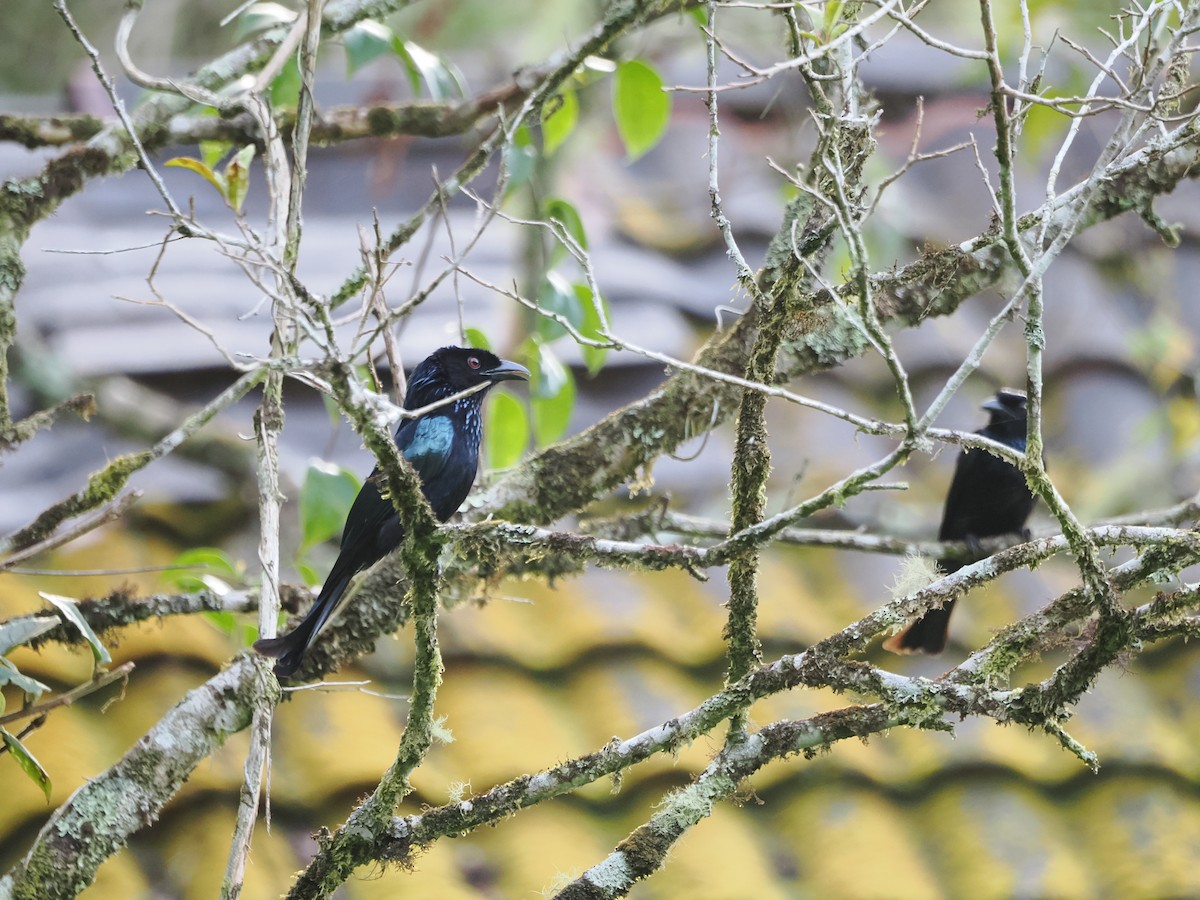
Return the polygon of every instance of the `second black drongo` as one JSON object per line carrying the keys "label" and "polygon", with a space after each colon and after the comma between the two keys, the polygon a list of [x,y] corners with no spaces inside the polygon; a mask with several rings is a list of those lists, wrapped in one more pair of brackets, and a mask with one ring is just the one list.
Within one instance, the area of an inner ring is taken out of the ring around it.
{"label": "second black drongo", "polygon": [[[947,497],[938,538],[942,541],[968,541],[1021,532],[1035,502],[1024,476],[1016,467],[982,449],[964,449],[959,455]],[[1025,452],[1027,427],[1026,394],[1005,388],[982,405],[991,414],[987,426],[975,433],[1008,446],[1019,452]],[[939,654],[946,645],[949,619],[956,601],[950,599],[940,608],[930,610],[903,631],[884,643],[884,648],[901,653],[922,652]],[[942,568],[948,575],[967,563],[960,561],[943,561]]]}

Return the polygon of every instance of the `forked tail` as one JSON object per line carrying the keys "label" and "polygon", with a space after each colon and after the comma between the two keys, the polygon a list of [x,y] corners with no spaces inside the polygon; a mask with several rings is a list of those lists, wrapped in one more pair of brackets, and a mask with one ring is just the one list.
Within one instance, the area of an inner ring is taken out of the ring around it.
{"label": "forked tail", "polygon": [[353,575],[353,571],[337,572],[335,566],[313,606],[300,624],[285,636],[257,640],[252,647],[262,655],[278,658],[273,670],[278,678],[291,676],[299,667],[306,652],[335,610]]}

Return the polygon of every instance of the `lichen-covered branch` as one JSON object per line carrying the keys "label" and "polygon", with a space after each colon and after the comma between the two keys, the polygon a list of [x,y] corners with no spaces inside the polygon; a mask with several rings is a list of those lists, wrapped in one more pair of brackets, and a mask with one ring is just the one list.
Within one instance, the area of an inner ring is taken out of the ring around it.
{"label": "lichen-covered branch", "polygon": [[48,820],[29,851],[11,872],[0,879],[0,897],[19,899],[75,896],[91,883],[98,867],[135,833],[153,823],[196,766],[223,744],[228,737],[248,726],[255,696],[265,695],[278,701],[278,685],[245,654],[217,676],[189,693],[111,768],[84,783]]}
{"label": "lichen-covered branch", "polygon": [[[406,136],[436,138],[465,134],[489,118],[523,101],[527,90],[524,79],[465,100],[452,102],[418,100],[362,106],[335,106],[323,109],[320,119],[314,122],[311,133],[313,144],[328,146],[365,139]],[[32,149],[43,147],[62,147],[84,142],[115,126],[112,121],[85,114],[66,114],[39,116],[0,113],[0,142],[13,142]],[[225,141],[243,145],[261,143],[261,136],[257,126],[246,113],[223,117],[176,115],[162,125],[150,124],[143,127],[143,135],[152,135],[163,146],[196,144],[202,141]],[[295,111],[281,110],[276,113],[276,121],[281,132],[290,135],[294,125]]]}
{"label": "lichen-covered branch", "polygon": [[669,795],[651,818],[621,841],[610,855],[555,894],[556,900],[606,900],[627,895],[635,883],[661,868],[672,846],[692,826],[712,814],[715,805],[733,795],[743,781],[774,759],[829,746],[850,737],[864,738],[904,722],[903,715],[890,714],[882,703],[824,713],[801,721],[778,721],[740,739],[728,741],[713,762],[689,785]]}
{"label": "lichen-covered branch", "polygon": [[148,449],[117,457],[102,470],[90,476],[86,487],[40,513],[31,524],[0,540],[0,552],[13,553],[43,540],[65,521],[90,511],[114,499],[134,473],[171,452],[180,444],[210,421],[221,411],[234,403],[256,386],[264,374],[262,370],[254,370],[243,375],[233,384]]}
{"label": "lichen-covered branch", "polygon": [[[853,734],[867,734],[895,724],[947,729],[946,715],[983,715],[1044,730],[1058,726],[1065,710],[1078,699],[1083,688],[1076,684],[1071,692],[1055,678],[1015,691],[1004,686],[1012,667],[1038,653],[1039,638],[1060,634],[1063,628],[1091,614],[1083,591],[1072,591],[1004,631],[960,665],[936,680],[899,676],[847,658],[879,634],[961,591],[964,587],[1031,564],[1052,546],[1065,551],[1068,543],[1061,537],[1016,547],[960,571],[912,595],[893,601],[802,653],[787,656],[757,668],[691,710],[626,740],[616,740],[592,753],[496,787],[468,799],[395,820],[389,836],[376,847],[377,859],[406,862],[432,841],[505,819],[518,811],[626,769],[658,753],[670,752],[704,734],[759,699],[800,686],[832,687],[881,697],[882,703],[847,708],[832,715]],[[1155,546],[1172,548],[1167,552],[1155,551],[1111,571],[1113,585],[1122,592],[1144,583],[1163,570],[1177,570],[1200,561],[1200,541],[1190,532],[1176,532]],[[1200,602],[1195,589],[1182,589],[1137,610],[1139,637],[1177,634]],[[770,739],[772,733],[811,734],[817,720],[800,723],[776,723],[760,731],[769,738],[754,744],[750,756],[761,764],[779,756],[824,743],[791,744]],[[1102,543],[1133,538],[1116,528],[1093,535]],[[1055,705],[1047,710],[1046,696],[1053,696]],[[1138,537],[1150,540],[1154,535],[1142,533]]]}
{"label": "lichen-covered branch", "polygon": [[38,411],[15,423],[10,422],[7,428],[0,432],[0,453],[12,450],[19,444],[30,439],[40,431],[51,426],[60,414],[65,411],[72,411],[86,420],[95,412],[95,397],[90,394],[81,394]]}
{"label": "lichen-covered branch", "polygon": [[[182,615],[193,615],[200,612],[254,612],[257,608],[257,597],[255,593],[240,591],[222,595],[205,589],[196,593],[137,595],[119,589],[104,597],[79,601],[76,608],[87,623],[98,634],[146,621]],[[27,643],[33,650],[49,643],[56,643],[73,646],[82,646],[87,642],[70,623],[64,622],[51,630],[41,633]],[[49,616],[53,619],[56,615],[53,611],[16,617],[4,621],[1,625],[8,626]],[[298,592],[289,592],[290,605],[294,610],[298,603]]]}

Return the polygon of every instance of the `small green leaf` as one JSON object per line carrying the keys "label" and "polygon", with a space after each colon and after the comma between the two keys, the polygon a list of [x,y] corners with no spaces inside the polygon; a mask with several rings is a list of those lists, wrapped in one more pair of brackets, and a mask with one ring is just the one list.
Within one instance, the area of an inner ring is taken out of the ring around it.
{"label": "small green leaf", "polygon": [[529,182],[535,172],[538,156],[537,149],[533,145],[528,128],[523,125],[515,131],[513,142],[505,147],[503,157],[508,179],[505,195],[510,196],[517,190]]}
{"label": "small green leaf", "polygon": [[211,572],[229,577],[236,580],[240,577],[240,571],[224,551],[211,547],[197,547],[182,552],[175,558],[173,565],[177,567],[190,567],[205,568]]}
{"label": "small green leaf", "polygon": [[578,120],[579,106],[577,94],[573,89],[567,88],[559,94],[547,105],[549,109],[543,109],[542,124],[543,150],[545,156],[551,157],[572,132]]}
{"label": "small green leaf", "polygon": [[21,673],[11,661],[0,655],[0,688],[7,684],[11,684],[23,693],[36,699],[50,690],[48,686],[34,678]]}
{"label": "small green leaf", "polygon": [[[538,291],[538,304],[541,310],[562,315],[576,330],[583,324],[584,318],[578,297],[569,282],[557,272],[552,271],[547,273]],[[568,333],[566,328],[558,322],[546,316],[539,316],[535,324],[535,332],[543,343],[555,340]]]}
{"label": "small green leaf", "polygon": [[312,587],[323,583],[323,576],[310,564],[301,562],[296,565],[297,570],[306,586]]}
{"label": "small green leaf", "polygon": [[237,626],[237,618],[234,613],[227,611],[203,611],[202,617],[224,635],[228,636],[232,635]]}
{"label": "small green leaf", "polygon": [[217,165],[233,147],[232,142],[221,140],[199,141],[200,158],[202,162],[211,169],[216,167]]}
{"label": "small green leaf", "polygon": [[663,82],[655,70],[641,61],[633,60],[620,63],[614,77],[612,102],[617,128],[630,160],[636,160],[648,151],[660,140],[668,125],[671,108],[671,97],[663,89]]}
{"label": "small green leaf", "polygon": [[235,41],[239,41],[248,36],[278,25],[289,24],[296,19],[297,13],[281,4],[272,2],[260,2],[248,7],[239,17],[234,37]]}
{"label": "small green leaf", "polygon": [[259,637],[259,633],[257,624],[248,622],[243,622],[238,632],[238,644],[241,648],[246,649],[250,648]]}
{"label": "small green leaf", "polygon": [[[579,247],[585,251],[588,247],[587,236],[580,216],[576,208],[569,202],[561,198],[550,198],[545,202],[543,216],[549,220],[554,220],[559,222]],[[568,254],[567,248],[556,241],[551,251],[549,265],[553,267],[563,260]]]}
{"label": "small green leaf", "polygon": [[[610,316],[608,305],[602,296],[597,301],[587,284],[574,284],[574,290],[579,301],[583,316],[583,322],[579,330],[582,336],[596,340],[605,340],[604,332],[608,327]],[[581,345],[582,356],[590,374],[595,375],[603,366],[607,352],[606,348]]]}
{"label": "small green leaf", "polygon": [[452,64],[431,53],[412,41],[405,41],[397,37],[392,42],[392,49],[405,66],[414,94],[420,94],[422,85],[432,100],[441,101],[465,97],[467,92],[465,80],[459,70]]}
{"label": "small green leaf", "polygon": [[361,487],[361,483],[354,474],[338,466],[315,459],[309,465],[300,494],[299,504],[302,532],[302,549],[321,543],[339,534],[343,527],[349,509]]}
{"label": "small green leaf", "polygon": [[270,85],[270,94],[272,105],[276,110],[285,109],[295,109],[298,105],[299,93],[302,86],[302,76],[299,68],[298,55],[293,53],[288,59]]}
{"label": "small green leaf", "polygon": [[423,78],[421,70],[409,52],[405,41],[397,35],[392,42],[392,51],[402,63],[409,81],[410,87],[414,97],[418,97],[422,94]]}
{"label": "small green leaf", "polygon": [[552,397],[531,399],[534,436],[538,446],[547,446],[563,436],[568,427],[575,400],[575,388],[574,379],[568,368],[567,378],[559,392]]}
{"label": "small green leaf", "polygon": [[219,575],[233,582],[242,581],[242,573],[222,550],[216,548],[202,547],[190,549],[179,554],[173,562],[173,566],[181,568],[187,567],[201,570],[201,574],[197,575],[193,572],[179,572],[173,576],[172,581],[182,591],[195,592],[212,588],[214,581],[220,581],[214,577]]}
{"label": "small green leaf", "polygon": [[48,803],[50,801],[52,785],[49,775],[37,760],[17,738],[4,729],[0,727],[0,737],[19,766],[31,780],[35,782],[42,790]]}
{"label": "small green leaf", "polygon": [[837,23],[842,10],[843,4],[842,0],[827,0],[824,10],[823,21],[823,30],[826,36],[833,38],[832,34],[835,24]]}
{"label": "small green leaf", "polygon": [[563,435],[568,426],[575,399],[575,387],[573,375],[561,362],[551,349],[543,344],[536,343],[537,350],[532,372],[531,403],[534,437],[539,446],[548,445]]}
{"label": "small green leaf", "polygon": [[491,346],[490,342],[486,336],[480,329],[469,327],[465,329],[465,339],[469,347],[491,351]]}
{"label": "small green leaf", "polygon": [[95,666],[99,667],[111,663],[111,656],[87,621],[79,611],[77,601],[69,597],[39,591],[39,596],[56,607],[66,620],[70,622],[90,646]]}
{"label": "small green leaf", "polygon": [[0,657],[6,654],[14,648],[23,645],[58,626],[61,621],[56,617],[48,615],[35,617],[22,617],[0,624]]}
{"label": "small green leaf", "polygon": [[351,76],[362,67],[380,56],[391,51],[396,37],[391,28],[380,22],[373,20],[362,20],[343,34],[347,60],[347,76]]}
{"label": "small green leaf", "polygon": [[232,158],[225,168],[224,177],[227,187],[226,200],[235,211],[240,213],[248,191],[249,183],[250,164],[256,152],[255,146],[251,144],[244,147]]}
{"label": "small green leaf", "polygon": [[496,470],[509,468],[517,463],[528,445],[530,431],[527,412],[523,404],[505,389],[497,389],[492,392],[485,411],[485,457],[489,469]]}
{"label": "small green leaf", "polygon": [[707,8],[703,5],[699,5],[691,8],[688,12],[691,16],[701,28],[707,28],[708,23]]}
{"label": "small green leaf", "polygon": [[335,428],[341,425],[341,412],[336,399],[330,395],[326,394],[322,394],[322,400],[331,425]]}
{"label": "small green leaf", "polygon": [[177,157],[169,160],[164,164],[167,166],[184,168],[198,173],[212,184],[218,191],[222,197],[226,197],[226,185],[223,177],[214,171],[202,161],[189,157]]}

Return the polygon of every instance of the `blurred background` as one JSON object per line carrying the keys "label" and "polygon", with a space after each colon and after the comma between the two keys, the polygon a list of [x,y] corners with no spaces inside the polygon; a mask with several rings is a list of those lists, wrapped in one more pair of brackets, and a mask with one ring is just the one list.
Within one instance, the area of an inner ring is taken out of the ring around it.
{"label": "blurred background", "polygon": [[[1159,897],[1200,895],[1200,662],[1183,642],[1162,642],[1104,676],[1080,706],[1070,732],[1101,757],[1095,776],[1044,736],[973,719],[951,735],[902,731],[771,765],[678,844],[666,869],[633,891],[642,898],[929,897]],[[230,353],[264,354],[271,316],[238,268],[198,240],[175,243],[159,259],[161,199],[137,172],[93,183],[35,230],[26,246],[12,389],[18,415],[84,388],[98,393],[99,412],[90,424],[65,419],[2,461],[0,528],[19,528],[117,454],[145,447],[234,379],[214,344],[153,300],[156,292],[206,325]],[[687,710],[719,688],[724,672],[724,573],[703,584],[679,572],[643,576],[599,571],[551,587],[535,580],[506,582],[485,602],[459,602],[441,621],[446,673],[437,708],[456,740],[434,747],[402,811],[413,812],[595,749]],[[1199,200],[1191,182],[1156,206],[1163,219],[1184,225],[1182,246],[1172,251],[1132,215],[1084,232],[1046,275],[1047,456],[1057,485],[1084,521],[1172,504],[1200,489],[1195,397]],[[698,94],[675,92],[666,137],[631,164],[614,126],[606,80],[579,88],[580,125],[506,207],[521,216],[528,196],[561,196],[577,210],[617,333],[685,360],[742,301],[708,206],[705,109]],[[258,828],[245,896],[276,897],[313,852],[312,831],[339,824],[392,760],[404,720],[412,654],[404,631],[338,678],[370,684],[295,693],[276,714],[269,828]],[[531,897],[602,859],[672,787],[686,784],[720,746],[715,736],[640,765],[619,786],[603,783],[525,811],[515,820],[434,846],[412,871],[360,870],[341,897]],[[251,617],[178,618],[105,637],[116,660],[138,663],[120,703],[105,694],[56,713],[27,742],[55,783],[50,803],[7,757],[0,759],[0,870],[19,859],[48,814],[86,778],[108,767],[187,690],[214,674],[247,640]],[[213,575],[234,587],[255,578],[257,532],[251,397],[219,416],[188,453],[172,454],[133,479],[146,496],[124,521],[29,563],[28,569],[78,572],[163,566],[198,548],[212,548]],[[470,150],[478,135],[444,139],[374,139],[312,150],[300,276],[313,291],[329,294],[359,262],[361,230],[403,221]],[[194,776],[156,825],[103,867],[88,897],[214,897],[227,857],[247,741],[240,734]],[[975,135],[986,163],[993,142],[983,66],[939,53],[900,34],[862,67],[882,114],[867,180],[878,182],[906,159],[923,97],[922,151],[943,149]],[[450,0],[414,6],[387,24],[452,64],[471,92],[482,92],[566,46],[593,22],[601,3]],[[765,156],[787,166],[804,159],[813,138],[801,82],[784,79],[722,96],[722,196],[744,253],[756,265],[789,197]],[[766,659],[801,650],[884,603],[900,562],[892,557],[778,547],[763,560],[761,626]],[[888,192],[866,235],[875,271],[988,229],[991,206],[969,151],[919,165]],[[48,4],[9,8],[0,42],[0,108],[14,112],[110,112],[82,54]],[[285,548],[293,583],[323,576],[337,547],[313,541],[297,507],[304,486],[370,470],[370,456],[315,392],[293,383],[287,392]],[[779,403],[769,409],[774,468],[769,512],[781,510],[883,453],[886,444],[827,417]],[[871,657],[898,672],[938,675],[1004,625],[1076,584],[1074,567],[1061,560],[1016,573],[960,603],[943,658]],[[611,354],[595,376],[567,339],[553,346],[569,374],[529,441],[575,432],[660,383],[664,368],[630,354]],[[614,515],[669,496],[673,509],[726,520],[730,427],[686,447],[594,511]],[[407,365],[459,337],[459,313],[501,352],[517,350],[535,324],[509,301],[464,279],[427,302],[398,334]],[[234,5],[155,0],[140,18],[132,50],[142,68],[182,76],[235,42],[236,26],[217,23]],[[867,493],[814,523],[930,540],[935,536],[954,455],[945,451],[896,473],[909,491]],[[1003,302],[988,293],[896,339],[920,401],[931,399]],[[3,574],[0,617],[41,609],[38,590],[78,597],[179,590],[178,571],[112,575]],[[348,70],[342,46],[323,48],[318,106],[406,100],[415,87],[394,55]],[[683,14],[655,24],[616,52],[650,61],[668,85],[704,84],[704,37]],[[801,393],[866,415],[899,416],[886,367],[865,358],[794,386]],[[545,273],[525,227],[495,222],[468,261],[484,281],[537,287]],[[1001,385],[1024,385],[1024,341],[1015,325],[937,424],[971,431],[986,423],[978,404]],[[411,244],[387,291],[394,304],[420,283],[423,256],[436,262],[473,231],[477,207],[463,197]],[[1066,120],[1036,113],[1027,127],[1018,176],[1022,210],[1038,205]],[[1092,47],[1117,4],[1032,2],[1035,35],[1061,30]],[[88,678],[88,654],[51,649],[12,656],[22,670],[57,688]],[[759,60],[781,53],[771,17],[727,12],[730,40]],[[854,698],[799,690],[754,707],[757,724],[841,707]],[[231,221],[221,199],[190,171],[163,169],[166,183],[212,221]],[[113,6],[82,0],[71,8],[112,69]],[[1086,122],[1058,184],[1084,177],[1108,133],[1102,116]],[[937,1],[939,35],[978,45],[974,5]],[[53,152],[0,143],[0,178],[33,175]],[[1092,76],[1076,56],[1055,55],[1050,74],[1076,90]],[[245,207],[252,223],[266,207],[257,169]],[[1001,26],[1014,54],[1022,31],[1013,9]],[[1060,660],[1050,656],[1017,680],[1042,678]]]}

